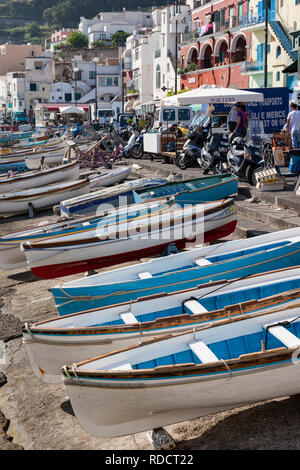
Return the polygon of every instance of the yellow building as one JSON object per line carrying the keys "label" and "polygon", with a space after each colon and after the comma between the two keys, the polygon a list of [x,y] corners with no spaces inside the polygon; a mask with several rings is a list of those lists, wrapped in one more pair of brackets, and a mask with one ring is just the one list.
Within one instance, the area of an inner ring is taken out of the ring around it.
{"label": "yellow building", "polygon": [[[292,90],[297,84],[297,78],[295,74],[282,73],[285,68],[297,60],[297,54],[293,49],[293,41],[290,33],[300,27],[300,0],[269,0],[268,23],[268,53],[267,60],[268,70],[267,79],[268,87],[280,87],[287,86]],[[264,86],[264,54],[265,32],[265,0],[249,0],[248,5],[248,14],[244,21],[244,25],[242,30],[251,30],[250,61],[244,64],[244,72],[249,75],[249,87],[255,88]]]}

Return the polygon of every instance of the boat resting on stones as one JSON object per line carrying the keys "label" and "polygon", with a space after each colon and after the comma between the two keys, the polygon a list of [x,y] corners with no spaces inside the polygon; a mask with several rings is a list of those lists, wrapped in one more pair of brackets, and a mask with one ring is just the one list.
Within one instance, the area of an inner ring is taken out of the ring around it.
{"label": "boat resting on stones", "polygon": [[4,217],[29,212],[31,206],[35,210],[39,210],[47,208],[51,208],[60,201],[63,197],[74,197],[85,194],[89,191],[89,180],[78,180],[80,181],[63,182],[51,185],[18,191],[5,193],[0,194],[0,216]]}
{"label": "boat resting on stones", "polygon": [[300,268],[290,271],[288,270],[253,276],[231,283],[214,283],[204,285],[200,288],[155,296],[125,304],[118,304],[108,307],[51,319],[30,325],[26,324],[23,330],[23,343],[30,363],[35,375],[45,383],[61,383],[61,366],[83,360],[135,344],[141,341],[171,333],[179,333],[213,322],[229,318],[240,318],[252,312],[260,311],[266,313],[279,309],[300,306]]}
{"label": "boat resting on stones", "polygon": [[90,184],[90,189],[94,189],[102,187],[112,186],[112,185],[120,183],[126,179],[129,175],[131,171],[131,167],[120,167],[110,170],[104,170],[98,173],[98,172],[93,175],[89,176]]}
{"label": "boat resting on stones", "polygon": [[300,373],[298,356],[300,352],[300,327],[299,308],[283,308],[267,315],[260,311],[240,318],[229,318],[197,327],[183,333],[170,334],[160,338],[156,338],[77,363],[72,363],[62,368],[62,376],[76,419],[85,431],[94,436],[101,437],[111,437],[132,434],[267,400],[300,394]]}
{"label": "boat resting on stones", "polygon": [[138,179],[122,183],[112,187],[104,188],[100,189],[82,197],[73,198],[64,200],[60,203],[60,207],[61,215],[65,217],[71,217],[75,215],[94,214],[98,211],[135,203],[133,192],[134,189],[143,188],[149,186],[160,185],[166,183],[168,179],[162,178],[141,178]]}
{"label": "boat resting on stones", "polygon": [[19,175],[13,176],[0,177],[0,194],[6,192],[18,191],[31,188],[39,187],[64,181],[73,181],[78,180],[80,175],[79,164],[75,163],[67,164],[52,168],[48,168],[24,173]]}
{"label": "boat resting on stones", "polygon": [[63,315],[118,303],[126,302],[154,294],[173,292],[180,289],[192,288],[203,283],[218,280],[235,278],[279,268],[284,267],[285,263],[300,264],[297,252],[293,261],[287,257],[283,258],[279,255],[280,249],[300,240],[300,228],[293,228],[246,239],[234,240],[203,247],[191,249],[180,253],[153,259],[149,261],[104,272],[90,276],[66,282],[51,289],[58,312]]}
{"label": "boat resting on stones", "polygon": [[232,198],[224,201],[219,201],[191,206],[187,208],[175,207],[131,220],[99,227],[84,228],[78,233],[37,242],[22,243],[21,248],[25,254],[28,266],[37,277],[44,279],[59,277],[139,259],[151,255],[162,254],[171,244],[175,244],[177,249],[196,242],[198,235],[205,243],[228,235],[235,230],[237,219],[236,207]]}
{"label": "boat resting on stones", "polygon": [[88,217],[66,219],[57,223],[40,225],[34,228],[20,232],[7,234],[0,237],[0,269],[9,270],[15,269],[26,266],[27,262],[24,253],[20,248],[21,242],[28,242],[41,241],[50,237],[58,237],[62,235],[73,234],[80,231],[83,228],[88,228],[97,227],[100,225],[106,225],[111,222],[115,222],[132,219],[143,214],[149,214],[152,212],[162,210],[171,207],[175,204],[172,200],[167,201],[161,200],[134,204],[129,206],[107,211]]}

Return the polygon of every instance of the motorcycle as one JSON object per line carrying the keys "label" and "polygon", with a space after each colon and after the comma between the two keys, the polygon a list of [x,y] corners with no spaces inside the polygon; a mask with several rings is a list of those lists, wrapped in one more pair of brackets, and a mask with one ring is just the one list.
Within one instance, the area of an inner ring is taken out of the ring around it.
{"label": "motorcycle", "polygon": [[131,128],[131,135],[128,141],[126,146],[124,148],[124,155],[126,158],[130,158],[132,155],[132,150],[135,145],[140,134],[139,133],[134,125],[132,125]]}
{"label": "motorcycle", "polygon": [[131,154],[132,158],[139,159],[143,157],[144,153],[144,149],[143,145],[144,139],[144,133],[148,132],[147,131],[147,129],[143,129],[136,139],[135,143],[134,144],[131,149]]}
{"label": "motorcycle", "polygon": [[237,136],[231,136],[230,141],[231,142],[229,150],[227,154],[227,167],[229,171],[240,177],[246,177],[249,184],[256,186],[256,173],[260,171],[264,168],[264,161],[262,157],[261,143],[257,141],[245,140],[241,137]]}
{"label": "motorcycle", "polygon": [[211,170],[214,174],[227,173],[227,154],[229,146],[228,138],[227,134],[223,133],[218,133],[212,135],[209,140],[204,146],[201,151],[201,156],[197,159],[200,167],[202,168],[203,174],[207,174]]}
{"label": "motorcycle", "polygon": [[196,116],[191,124],[191,129],[187,136],[188,138],[184,145],[181,153],[175,159],[175,164],[181,169],[185,169],[195,164],[201,156],[201,151],[207,139],[209,132],[210,124],[210,120],[209,116]]}

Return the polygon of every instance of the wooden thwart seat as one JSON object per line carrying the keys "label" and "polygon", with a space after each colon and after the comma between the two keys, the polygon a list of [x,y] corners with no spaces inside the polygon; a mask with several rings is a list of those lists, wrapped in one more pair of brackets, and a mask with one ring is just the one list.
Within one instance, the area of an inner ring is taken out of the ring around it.
{"label": "wooden thwart seat", "polygon": [[123,363],[119,365],[112,368],[111,370],[132,370],[132,367],[130,363]]}
{"label": "wooden thwart seat", "polygon": [[195,300],[189,300],[185,302],[184,301],[184,306],[188,309],[194,314],[197,314],[206,313],[207,311],[208,310]]}
{"label": "wooden thwart seat", "polygon": [[290,332],[285,328],[282,326],[279,325],[268,328],[268,332],[270,333],[284,344],[286,347],[291,348],[296,346],[300,346],[300,339],[292,333]]}
{"label": "wooden thwart seat", "polygon": [[141,272],[143,273],[138,273],[138,277],[141,279],[146,279],[154,277],[148,272]]}
{"label": "wooden thwart seat", "polygon": [[138,321],[134,315],[130,312],[128,312],[120,314],[121,319],[127,324],[138,323]]}
{"label": "wooden thwart seat", "polygon": [[212,264],[211,262],[204,258],[201,257],[195,260],[195,264],[197,264],[199,266],[204,266]]}
{"label": "wooden thwart seat", "polygon": [[215,355],[205,343],[201,341],[199,341],[195,342],[189,343],[189,347],[202,363],[214,362],[218,362],[220,360]]}

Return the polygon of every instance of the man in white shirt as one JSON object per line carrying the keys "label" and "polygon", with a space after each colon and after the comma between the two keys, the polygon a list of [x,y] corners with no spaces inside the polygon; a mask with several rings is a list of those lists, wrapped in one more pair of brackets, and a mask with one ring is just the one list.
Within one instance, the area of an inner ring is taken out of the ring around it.
{"label": "man in white shirt", "polygon": [[300,148],[300,112],[296,103],[291,102],[290,105],[291,111],[288,115],[287,117],[287,121],[286,130],[291,133],[292,145],[293,148]]}

